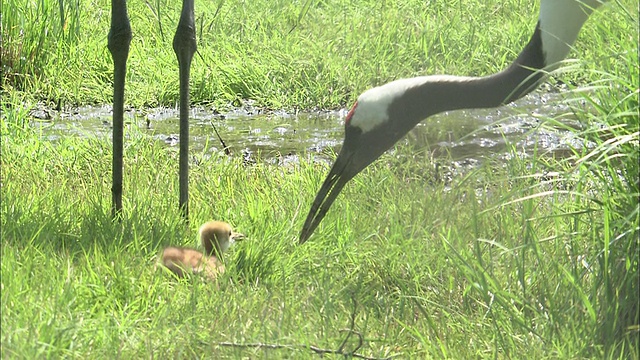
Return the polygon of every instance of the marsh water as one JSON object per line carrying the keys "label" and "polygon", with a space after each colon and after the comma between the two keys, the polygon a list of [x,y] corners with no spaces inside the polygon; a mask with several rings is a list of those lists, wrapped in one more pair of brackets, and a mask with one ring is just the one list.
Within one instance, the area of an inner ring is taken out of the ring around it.
{"label": "marsh water", "polygon": [[[562,116],[562,122],[549,122],[544,119],[572,113],[563,100],[562,91],[552,91],[538,90],[513,104],[494,109],[479,109],[448,112],[431,117],[421,123],[400,143],[435,157],[445,157],[455,163],[473,165],[489,158],[498,159],[513,156],[514,152],[527,156],[534,152],[558,156],[566,156],[572,147],[579,147],[583,145],[568,129],[581,128],[580,123],[570,116]],[[314,153],[316,159],[330,161],[341,146],[344,134],[344,118],[348,110],[303,112],[265,111],[246,105],[221,113],[207,107],[193,107],[190,113],[190,141],[191,151],[205,155],[223,151],[221,139],[235,156],[241,156],[250,161],[257,159],[277,164],[298,161],[299,157]],[[32,124],[41,129],[43,137],[54,142],[64,136],[111,138],[111,105],[72,108],[65,111],[38,110],[33,114],[36,119]],[[126,134],[134,126],[138,132],[170,147],[178,146],[180,142],[178,112],[177,108],[154,108],[142,111],[129,109],[125,113]]]}

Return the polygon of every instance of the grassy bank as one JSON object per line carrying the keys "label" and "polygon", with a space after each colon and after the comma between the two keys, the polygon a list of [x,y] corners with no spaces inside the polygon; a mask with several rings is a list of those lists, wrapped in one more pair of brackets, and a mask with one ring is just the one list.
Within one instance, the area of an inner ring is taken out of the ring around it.
{"label": "grassy bank", "polygon": [[[427,160],[419,157],[408,163],[388,155],[350,184],[309,243],[298,247],[295,240],[314,194],[327,169],[307,161],[292,167],[242,164],[241,160],[222,157],[206,158],[193,165],[191,185],[192,225],[184,225],[177,210],[176,153],[132,129],[126,150],[125,215],[121,224],[110,219],[110,142],[105,139],[66,138],[54,147],[20,122],[26,115],[17,103],[11,110],[3,108],[1,232],[2,240],[2,358],[70,357],[74,358],[311,357],[314,353],[307,345],[336,351],[354,329],[342,350],[372,357],[434,358],[637,358],[638,225],[637,136],[614,126],[598,147],[568,162],[516,156],[505,165],[489,164],[447,186],[434,180]],[[227,259],[229,270],[214,286],[195,278],[179,282],[153,268],[159,248],[170,244],[195,246],[196,226],[211,218],[228,220],[250,238],[232,249]],[[278,349],[248,347],[258,344],[289,346]],[[359,333],[365,345],[357,349]]]}
{"label": "grassy bank", "polygon": [[[113,223],[110,216],[110,172],[111,144],[109,138],[63,138],[54,146],[30,126],[29,109],[40,99],[70,102],[109,102],[111,62],[105,47],[108,5],[81,2],[80,20],[26,22],[48,29],[23,32],[25,37],[41,34],[24,72],[3,73],[0,160],[2,358],[310,358],[322,350],[380,358],[639,358],[638,350],[638,94],[637,17],[632,7],[614,3],[592,17],[578,42],[576,51],[585,62],[559,78],[570,84],[586,84],[567,94],[567,101],[584,126],[574,134],[583,143],[569,159],[555,160],[535,153],[525,157],[515,150],[507,163],[490,163],[445,185],[437,181],[429,158],[409,153],[411,146],[399,146],[350,182],[308,244],[296,247],[296,236],[327,168],[308,160],[294,166],[244,165],[240,159],[196,154],[191,174],[191,225],[184,224],[177,209],[177,153],[133,128],[127,130],[123,222]],[[517,3],[486,2],[476,7],[441,8],[413,3],[318,3],[292,31],[303,5],[284,3],[277,7],[224,2],[219,12],[197,4],[201,54],[194,64],[194,97],[197,102],[252,98],[267,106],[334,107],[351,100],[363,89],[396,77],[436,72],[483,74],[503,67],[526,41],[535,18],[535,8],[522,10]],[[135,34],[127,89],[128,103],[137,106],[175,103],[177,87],[169,41],[177,14],[177,4],[162,4],[164,42],[150,4],[130,4]],[[155,257],[166,244],[195,246],[197,225],[211,218],[229,221],[249,238],[232,249],[226,259],[229,271],[213,286],[197,278],[179,281],[154,270]],[[3,51],[26,51],[35,42],[20,47],[4,28],[10,15],[28,11],[3,0]],[[555,119],[545,119],[542,126],[564,126]],[[55,30],[65,34],[62,42],[49,37]],[[53,7],[45,12],[51,21],[58,6]],[[473,29],[482,22],[488,29]]]}
{"label": "grassy bank", "polygon": [[[261,106],[276,108],[334,108],[349,104],[365,89],[402,77],[442,73],[466,75],[483,75],[497,71],[509,63],[528,40],[537,19],[537,3],[510,1],[464,1],[455,6],[419,1],[345,1],[315,2],[258,0],[250,2],[231,1],[209,2],[196,0],[196,17],[199,54],[195,56],[192,73],[192,101],[225,105],[236,99],[253,99]],[[37,99],[69,105],[110,102],[113,64],[105,43],[111,14],[109,0],[66,2],[60,1],[2,0],[2,88],[22,90]],[[176,61],[171,45],[181,6],[181,1],[158,1],[154,2],[130,2],[129,11],[132,21],[133,37],[127,77],[126,103],[135,107],[176,105],[178,96],[178,79]],[[638,2],[623,1],[593,15],[577,41],[575,54],[585,61],[584,69],[597,69],[624,50],[609,40],[611,36],[622,37],[624,44],[636,44],[637,24],[626,11],[634,15]],[[598,78],[587,72],[576,77]]]}

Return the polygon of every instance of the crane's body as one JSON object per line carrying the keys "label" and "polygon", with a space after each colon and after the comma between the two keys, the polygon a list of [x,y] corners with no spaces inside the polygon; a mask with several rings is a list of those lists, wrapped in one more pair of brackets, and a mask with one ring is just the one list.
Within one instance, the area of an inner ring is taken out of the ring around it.
{"label": "crane's body", "polygon": [[495,107],[512,102],[533,90],[548,72],[554,69],[566,57],[582,26],[593,10],[602,4],[597,0],[542,0],[538,22],[531,39],[513,63],[501,72],[483,77],[467,77],[443,75],[417,77],[397,80],[366,91],[360,95],[345,119],[345,137],[342,149],[317,195],[301,232],[299,242],[303,243],[308,239],[324,217],[339,193],[347,182],[379,157],[419,123],[428,117],[441,112],[458,109]]}

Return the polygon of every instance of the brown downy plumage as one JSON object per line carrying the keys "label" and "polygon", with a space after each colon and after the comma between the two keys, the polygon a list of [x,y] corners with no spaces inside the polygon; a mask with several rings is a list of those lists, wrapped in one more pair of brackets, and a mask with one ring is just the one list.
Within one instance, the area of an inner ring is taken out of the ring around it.
{"label": "brown downy plumage", "polygon": [[176,247],[168,247],[163,250],[161,257],[161,264],[170,270],[179,277],[183,277],[190,273],[201,273],[209,279],[214,280],[217,276],[225,271],[225,267],[221,260],[223,252],[227,250],[235,241],[244,239],[244,235],[234,232],[229,224],[219,221],[209,221],[201,226],[199,230],[200,240],[205,250],[204,254],[199,251],[193,249]]}

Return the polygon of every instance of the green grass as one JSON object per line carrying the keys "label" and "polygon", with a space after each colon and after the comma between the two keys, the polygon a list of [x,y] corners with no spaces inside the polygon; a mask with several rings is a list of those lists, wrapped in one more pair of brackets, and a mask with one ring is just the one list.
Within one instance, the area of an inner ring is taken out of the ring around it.
{"label": "green grass", "polygon": [[[41,2],[47,11],[2,2],[3,62],[15,52],[10,72],[4,66],[0,124],[1,303],[1,358],[316,358],[309,346],[337,350],[349,335],[342,351],[378,358],[638,358],[638,238],[639,234],[637,16],[630,3],[614,3],[592,16],[578,41],[575,54],[584,60],[557,77],[575,88],[566,95],[572,110],[566,116],[578,116],[584,127],[573,134],[592,146],[575,148],[571,158],[557,160],[536,152],[525,158],[513,148],[510,160],[487,164],[446,184],[435,181],[429,156],[414,155],[412,146],[399,146],[355,178],[346,188],[312,238],[302,247],[295,240],[327,168],[308,160],[294,166],[243,165],[240,159],[219,156],[203,157],[191,169],[191,225],[183,223],[177,207],[177,153],[133,128],[126,130],[123,222],[112,222],[110,215],[111,142],[102,138],[64,138],[54,145],[30,125],[29,110],[41,99],[74,103],[109,102],[111,63],[105,47],[109,6],[80,2],[80,22],[69,15],[68,25],[60,25],[56,4]],[[393,78],[425,73],[485,74],[504,66],[528,38],[537,10],[528,4],[488,2],[469,7],[418,3],[316,3],[291,33],[303,4],[283,2],[274,7],[226,1],[218,14],[197,3],[201,58],[194,63],[194,97],[197,102],[249,97],[266,106],[338,106],[355,98],[360,91]],[[131,3],[135,35],[127,87],[128,104],[141,105],[173,104],[178,84],[168,40],[163,42],[149,6]],[[155,257],[166,244],[195,246],[197,226],[208,219],[227,220],[249,238],[233,247],[226,259],[229,270],[213,285],[196,278],[178,281],[154,269]],[[161,5],[165,38],[177,18],[177,3]],[[559,127],[560,114],[545,120],[542,126]],[[15,36],[15,25],[30,29],[22,40]],[[248,345],[259,344],[289,346],[276,349]],[[41,18],[37,21],[20,14],[30,11]]]}
{"label": "green grass", "polygon": [[[67,138],[55,146],[40,140],[34,131],[19,125],[20,105],[4,112],[17,117],[4,119],[2,149],[2,357],[161,357],[311,357],[305,345],[338,350],[355,315],[355,330],[362,334],[366,344],[358,352],[370,356],[450,358],[490,357],[533,358],[637,358],[637,249],[638,227],[637,144],[620,134],[614,149],[603,142],[593,152],[607,148],[616,155],[590,160],[584,155],[578,165],[542,159],[514,158],[504,168],[492,163],[459,180],[448,191],[444,184],[426,185],[431,180],[394,166],[394,159],[389,155],[351,183],[309,243],[297,247],[295,238],[326,168],[306,162],[287,169],[262,164],[246,167],[236,159],[212,158],[192,167],[192,226],[184,225],[177,209],[176,153],[132,130],[126,151],[125,214],[122,224],[110,221],[109,144],[108,140]],[[153,270],[154,258],[162,246],[173,244],[194,246],[197,225],[211,218],[228,220],[250,238],[232,249],[228,258],[229,271],[214,286],[197,279],[179,281]],[[216,346],[216,342],[287,344],[301,347],[276,350]],[[552,167],[563,175],[541,182],[542,173]],[[355,348],[355,335],[345,349]]]}
{"label": "green grass", "polygon": [[[335,108],[348,105],[365,89],[402,77],[442,73],[466,75],[483,75],[495,72],[508,64],[529,39],[537,18],[537,7],[535,3],[516,1],[477,1],[430,3],[419,1],[273,1],[259,0],[250,2],[232,1],[196,1],[197,38],[200,55],[195,55],[192,70],[192,102],[226,106],[235,99],[253,99],[258,105],[279,109]],[[22,90],[38,100],[67,105],[110,102],[113,65],[106,44],[110,15],[108,0],[68,2],[45,0],[2,0],[2,88]],[[178,98],[178,71],[171,43],[180,11],[181,1],[131,1],[129,6],[133,35],[126,85],[126,103],[138,108],[146,106],[175,106]],[[597,69],[625,50],[610,41],[609,35],[622,36],[625,44],[636,42],[637,25],[624,10],[635,14],[634,2],[626,1],[621,5],[614,3],[593,15],[577,41],[575,54],[586,63],[585,68]],[[588,79],[598,79],[587,72]]]}

